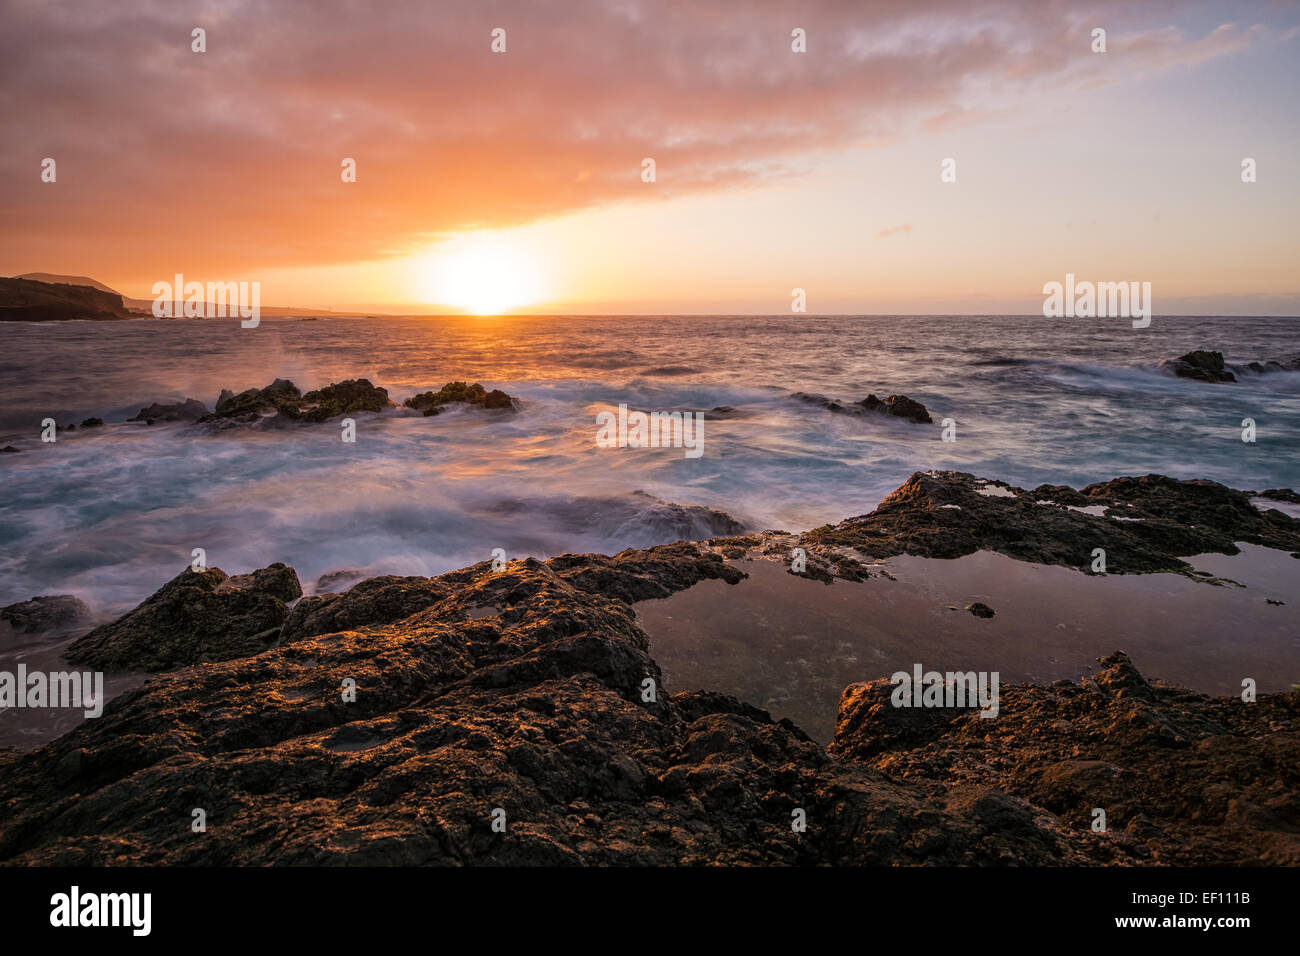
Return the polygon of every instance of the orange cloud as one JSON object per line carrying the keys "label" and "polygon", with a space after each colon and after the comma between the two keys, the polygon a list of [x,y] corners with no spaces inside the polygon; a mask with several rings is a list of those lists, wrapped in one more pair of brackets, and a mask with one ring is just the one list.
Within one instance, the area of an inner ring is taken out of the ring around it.
{"label": "orange cloud", "polygon": [[[738,17],[701,4],[536,0],[514,3],[360,5],[329,0],[280,4],[143,2],[119,9],[98,2],[26,3],[9,0],[0,45],[2,84],[0,183],[0,260],[12,268],[81,272],[141,281],[178,272],[224,275],[265,268],[350,262],[399,254],[460,229],[509,226],[613,202],[727,189],[799,172],[819,153],[889,138],[907,117],[942,111],[931,126],[980,115],[955,106],[969,83],[1025,83],[1070,72],[1073,55],[1045,56],[1043,49],[1086,51],[1066,10],[1033,0],[973,5],[949,0],[918,11],[909,0],[866,5],[834,0],[795,5],[759,1]],[[1163,31],[1137,35],[1120,50],[1154,49],[1161,62],[1186,62],[1239,48],[1249,35],[1222,29],[1189,46]],[[796,25],[807,30],[808,53],[792,53],[789,34]],[[57,159],[57,184],[39,181],[42,158]],[[490,52],[490,31],[507,29],[507,53]],[[207,53],[191,53],[191,29],[206,29]],[[357,183],[340,182],[342,159],[356,159]],[[657,160],[657,182],[640,181],[642,158]]]}

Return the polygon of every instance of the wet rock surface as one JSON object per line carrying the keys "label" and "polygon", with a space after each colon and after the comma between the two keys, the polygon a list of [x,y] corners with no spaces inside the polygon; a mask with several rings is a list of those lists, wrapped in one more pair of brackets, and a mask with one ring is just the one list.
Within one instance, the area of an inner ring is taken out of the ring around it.
{"label": "wet rock surface", "polygon": [[403,404],[407,407],[420,411],[427,417],[439,414],[450,405],[461,404],[480,407],[485,409],[516,410],[517,400],[500,389],[487,390],[479,383],[470,384],[460,381],[446,383],[439,391],[427,391],[407,399]]}
{"label": "wet rock surface", "polygon": [[168,403],[154,403],[141,409],[136,415],[126,421],[142,421],[150,423],[157,421],[196,421],[211,413],[206,405],[196,399],[188,398],[182,402]]}
{"label": "wet rock surface", "polygon": [[294,569],[278,563],[250,574],[229,577],[217,567],[195,572],[188,567],[136,608],[114,622],[98,627],[69,646],[69,661],[106,670],[159,671],[204,661],[220,661],[259,652],[277,640],[288,611],[286,604],[302,594]]}
{"label": "wet rock surface", "polygon": [[1238,374],[1248,371],[1260,374],[1274,372],[1300,371],[1300,355],[1284,360],[1251,361],[1242,366],[1231,366]]}
{"label": "wet rock surface", "polygon": [[1238,377],[1259,374],[1300,371],[1300,355],[1284,359],[1271,359],[1263,361],[1251,361],[1239,364],[1227,363],[1222,353],[1217,351],[1196,350],[1178,357],[1161,361],[1157,367],[1181,377],[1215,383],[1230,383],[1239,381]]}
{"label": "wet rock surface", "polygon": [[889,415],[902,418],[917,423],[932,423],[932,419],[924,405],[903,395],[889,395],[883,400],[878,398],[873,394],[869,394],[867,398],[858,403],[865,410]]}
{"label": "wet rock surface", "polygon": [[285,379],[278,379],[262,389],[249,389],[236,395],[229,390],[223,390],[212,414],[203,416],[198,422],[217,426],[296,423],[317,423],[347,414],[364,411],[378,412],[395,405],[389,399],[386,389],[373,385],[368,379],[345,380],[303,394],[293,382]]}
{"label": "wet rock surface", "polygon": [[[671,693],[629,602],[668,595],[705,580],[738,581],[744,574],[724,559],[774,546],[773,533],[602,554],[482,564],[433,578],[374,578],[339,594],[306,598],[287,613],[279,646],[252,640],[263,609],[296,593],[297,577],[281,564],[246,577],[185,571],[128,616],[84,639],[81,655],[207,661],[173,670],[109,702],[103,714],[30,754],[0,753],[0,862],[11,864],[997,864],[1300,863],[1300,693],[1265,695],[1249,704],[1152,684],[1119,652],[1083,682],[1003,686],[996,719],[973,710],[892,708],[887,678],[847,687],[833,743],[825,751],[793,724],[721,693]],[[895,551],[973,549],[988,537],[1014,550],[1035,521],[1050,531],[1027,559],[1063,564],[1043,542],[1122,522],[1039,501],[1070,498],[1158,514],[1222,514],[1238,530],[1278,540],[1297,534],[1292,524],[1238,509],[1240,491],[1149,476],[1072,489],[985,495],[972,475],[915,475],[874,514],[802,537],[842,534]],[[1170,531],[1144,541],[1162,563],[1189,541]],[[195,806],[207,812],[207,833],[189,830]],[[1095,806],[1107,810],[1107,832],[1090,830]],[[506,833],[491,829],[496,808],[506,811]],[[801,811],[808,830],[791,830]]]}
{"label": "wet rock surface", "polygon": [[875,512],[802,534],[797,542],[809,550],[810,568],[814,553],[832,566],[842,562],[853,573],[853,559],[841,552],[877,559],[903,553],[949,559],[982,549],[1041,564],[1068,565],[1092,574],[1095,548],[1104,550],[1107,574],[1167,571],[1192,572],[1184,557],[1207,552],[1238,554],[1237,541],[1293,551],[1300,549],[1300,521],[1273,509],[1263,513],[1251,503],[1249,494],[1209,481],[1182,481],[1158,475],[1120,478],[1080,488],[1044,485],[1030,491],[957,472],[918,472],[881,502]]}
{"label": "wet rock surface", "polygon": [[841,403],[830,399],[825,396],[801,392],[795,392],[790,397],[808,404],[816,405],[834,413],[851,414],[862,414],[867,412],[898,417],[916,423],[932,423],[932,418],[923,404],[902,395],[890,395],[882,400],[872,393],[857,403]]}
{"label": "wet rock surface", "polygon": [[1189,378],[1207,382],[1236,382],[1236,376],[1226,367],[1222,352],[1197,350],[1185,354],[1175,359],[1166,359],[1160,363],[1160,367],[1172,372],[1179,377]]}

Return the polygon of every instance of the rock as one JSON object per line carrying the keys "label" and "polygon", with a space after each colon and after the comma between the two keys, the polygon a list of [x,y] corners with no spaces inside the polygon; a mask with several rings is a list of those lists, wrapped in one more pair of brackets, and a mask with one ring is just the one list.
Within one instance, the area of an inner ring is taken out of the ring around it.
{"label": "rock", "polygon": [[449,404],[457,403],[473,405],[488,409],[498,409],[513,410],[517,409],[517,401],[503,391],[496,389],[488,392],[479,382],[472,385],[459,381],[446,383],[438,392],[428,391],[408,398],[403,404],[407,407],[420,411],[427,417],[438,414]]}
{"label": "rock", "polygon": [[90,622],[92,614],[88,605],[74,594],[37,596],[27,601],[12,604],[0,609],[0,620],[8,624],[14,632],[24,634],[42,634],[67,631]]}
{"label": "rock", "polygon": [[308,392],[302,398],[302,406],[282,406],[282,410],[292,417],[310,422],[320,422],[332,418],[361,411],[378,412],[395,405],[389,399],[386,389],[375,386],[367,379],[356,379],[332,384],[320,389]]}
{"label": "rock", "polygon": [[867,410],[899,417],[917,423],[932,423],[932,419],[924,405],[903,395],[891,395],[882,400],[877,398],[874,394],[869,394],[867,398],[858,403],[862,407]]}
{"label": "rock", "polygon": [[314,587],[315,594],[331,593],[342,588],[349,587],[365,579],[366,575],[363,571],[349,568],[327,572],[319,576]]}
{"label": "rock", "polygon": [[[1292,551],[1300,550],[1300,521],[1273,509],[1263,512],[1253,506],[1249,495],[1210,481],[1182,481],[1158,475],[1115,479],[1076,490],[1065,486],[1043,486],[1027,491],[959,472],[916,472],[872,513],[800,535],[799,545],[812,550],[849,548],[876,559],[904,553],[928,557],[954,558],[983,549],[1036,563],[1072,566],[1091,573],[1092,549],[1103,548],[1108,556],[1107,573],[1172,571],[1188,574],[1193,570],[1181,557],[1209,552],[1237,555],[1241,541]],[[1107,512],[1098,516],[1070,508],[1103,506]]]}
{"label": "rock", "polygon": [[1300,504],[1300,495],[1291,489],[1288,488],[1284,489],[1271,489],[1260,492],[1259,496],[1267,499]]}
{"label": "rock", "polygon": [[982,603],[977,602],[968,605],[964,608],[974,616],[985,619],[994,617],[995,613],[993,609],[987,605]]}
{"label": "rock", "polygon": [[283,625],[281,641],[286,644],[314,635],[365,626],[378,626],[395,623],[444,599],[447,595],[446,587],[429,578],[382,576],[363,581],[342,594],[327,593],[304,597],[289,613]]}
{"label": "rock", "polygon": [[[150,424],[155,421],[195,421],[209,414],[208,408],[201,402],[192,398],[188,398],[181,402],[166,404],[155,403],[141,410],[127,421],[144,421]],[[223,398],[232,394],[225,390]]]}
{"label": "rock", "polygon": [[[1282,361],[1278,360],[1269,360],[1264,362],[1252,361],[1245,365],[1244,369],[1259,374],[1277,372],[1300,371],[1300,355],[1290,359]],[[1242,369],[1237,367],[1229,366],[1239,373]]]}
{"label": "rock", "polygon": [[277,562],[265,568],[246,574],[232,575],[222,587],[226,588],[249,589],[262,592],[274,596],[287,604],[301,598],[303,593],[296,572],[285,564]]}
{"label": "rock", "polygon": [[[888,678],[846,688],[833,743],[824,751],[789,721],[715,691],[670,692],[627,599],[671,593],[711,577],[738,581],[740,573],[702,545],[678,544],[638,551],[511,562],[495,572],[489,562],[434,578],[379,579],[317,604],[293,639],[250,656],[181,670],[112,699],[103,714],[33,752],[6,757],[0,780],[0,861],[7,864],[186,865],[558,865],[929,865],[1298,864],[1300,841],[1285,810],[1300,796],[1300,694],[1262,695],[1250,706],[1153,685],[1119,652],[1082,684],[1002,685],[998,719],[984,719],[974,710],[892,707]],[[174,794],[180,806],[201,805],[220,823],[199,840],[159,807],[159,794]],[[1105,805],[1115,840],[1092,834],[1090,808]],[[487,814],[498,805],[507,810],[508,831],[492,833]],[[810,828],[798,835],[789,826],[795,809],[805,812]],[[194,596],[200,602],[235,581],[229,578]],[[339,693],[346,679],[355,682],[355,702]],[[233,607],[227,621],[241,630],[243,619]],[[286,580],[278,569],[262,583]]]}
{"label": "rock", "polygon": [[266,632],[278,633],[288,614],[286,603],[302,595],[294,570],[278,563],[248,575],[231,578],[215,567],[197,573],[188,567],[132,611],[112,623],[98,627],[69,646],[68,660],[109,670],[159,671],[205,661],[220,661],[256,653],[266,648]]}
{"label": "rock", "polygon": [[389,399],[386,389],[374,385],[367,379],[344,380],[304,394],[289,380],[278,379],[263,389],[249,389],[237,395],[223,389],[213,413],[199,419],[200,423],[222,426],[237,425],[277,425],[297,423],[318,423],[343,415],[362,411],[379,412],[394,405]]}
{"label": "rock", "polygon": [[253,423],[286,407],[294,407],[301,403],[301,392],[291,381],[277,378],[269,385],[261,389],[248,389],[236,395],[228,390],[223,390],[212,414],[203,416],[200,421],[225,421],[243,423]]}
{"label": "rock", "polygon": [[16,447],[12,445],[7,445],[0,449],[0,453],[20,453],[21,450]]}
{"label": "rock", "polygon": [[96,417],[92,417],[84,420],[80,423],[80,427],[85,428],[99,427],[104,425],[102,418]]}
{"label": "rock", "polygon": [[870,412],[888,415],[905,419],[917,423],[932,423],[932,419],[924,405],[905,396],[893,394],[882,400],[872,393],[859,402],[845,405],[824,396],[801,392],[795,392],[790,397],[794,399],[821,407],[834,413],[859,414]]}
{"label": "rock", "polygon": [[[973,714],[952,716],[942,728],[882,746],[876,739],[880,719],[863,712],[858,699],[843,700],[835,740],[828,750],[833,756],[863,753],[875,768],[905,781],[948,780],[946,785],[979,784],[1020,798],[1052,814],[1070,831],[1081,832],[1090,825],[1092,807],[1104,807],[1110,831],[1130,830],[1135,842],[1096,841],[1093,862],[1225,865],[1252,859],[1269,866],[1300,863],[1300,839],[1284,821],[1269,817],[1241,818],[1231,811],[1234,804],[1283,805],[1300,784],[1294,761],[1300,754],[1300,737],[1295,736],[1300,693],[1270,695],[1245,708],[1237,698],[1209,698],[1180,689],[1151,686],[1121,651],[1102,660],[1102,671],[1080,684],[1060,680],[1049,687],[1003,685],[998,719],[990,721]],[[1288,765],[1279,779],[1273,758]]]}
{"label": "rock", "polygon": [[1167,359],[1160,362],[1160,367],[1172,371],[1176,376],[1209,382],[1236,382],[1236,377],[1232,372],[1226,369],[1222,352],[1197,350],[1187,353],[1175,359]]}
{"label": "rock", "polygon": [[830,399],[825,396],[801,392],[795,392],[790,395],[791,398],[809,404],[816,405],[832,412],[845,412],[846,410],[843,405]]}

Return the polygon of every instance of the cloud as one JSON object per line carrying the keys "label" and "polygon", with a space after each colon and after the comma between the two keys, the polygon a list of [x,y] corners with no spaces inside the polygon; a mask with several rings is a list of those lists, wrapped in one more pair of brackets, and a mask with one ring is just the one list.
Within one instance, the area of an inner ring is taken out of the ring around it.
{"label": "cloud", "polygon": [[877,238],[882,239],[900,233],[910,233],[912,227],[910,223],[905,223],[898,226],[884,229],[877,233]]}
{"label": "cloud", "polygon": [[[793,5],[759,0],[741,16],[701,3],[570,0],[456,4],[401,2],[373,5],[329,0],[294,3],[145,0],[125,6],[88,1],[2,0],[0,46],[0,183],[0,260],[34,268],[130,276],[247,273],[249,269],[348,262],[398,254],[461,229],[509,226],[600,205],[735,188],[801,172],[822,153],[890,140],[910,119],[930,115],[932,127],[980,118],[960,103],[971,85],[1015,87],[1072,74],[1087,31],[1058,5],[1022,0],[974,5],[944,0],[918,14],[911,0],[871,4],[832,0]],[[1155,65],[1198,62],[1242,48],[1252,32],[1222,27],[1197,41],[1163,29],[1112,40],[1115,49]],[[58,183],[40,183],[40,161],[48,155],[58,162]],[[345,156],[357,160],[358,182],[344,185],[338,175]],[[790,31],[807,30],[808,53],[791,53]],[[190,52],[193,27],[207,30],[207,53]],[[490,31],[507,30],[507,53],[490,52]],[[657,162],[657,182],[641,182],[641,160]]]}

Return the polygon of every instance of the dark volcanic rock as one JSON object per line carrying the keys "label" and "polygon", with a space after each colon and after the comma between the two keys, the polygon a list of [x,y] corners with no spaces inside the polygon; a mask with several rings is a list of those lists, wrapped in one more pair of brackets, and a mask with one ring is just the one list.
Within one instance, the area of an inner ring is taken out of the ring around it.
{"label": "dark volcanic rock", "polygon": [[986,619],[994,617],[995,613],[993,609],[987,605],[979,602],[977,602],[966,606],[965,610],[969,612],[974,616]]}
{"label": "dark volcanic rock", "polygon": [[1120,651],[1103,660],[1103,670],[1080,685],[1061,680],[1048,687],[1016,685],[1002,687],[998,718],[988,719],[971,710],[893,708],[888,702],[892,687],[887,680],[847,687],[841,700],[837,732],[828,752],[841,759],[859,759],[902,783],[920,783],[928,789],[964,784],[987,787],[1047,811],[1072,832],[1086,832],[1096,806],[1105,810],[1109,832],[1089,848],[1095,862],[1179,864],[1300,865],[1300,833],[1295,824],[1300,788],[1300,693],[1264,696],[1249,705],[1236,698],[1211,698],[1150,684]]}
{"label": "dark volcanic rock", "polygon": [[216,567],[197,573],[188,567],[139,606],[116,621],[95,629],[69,646],[68,660],[109,670],[157,671],[205,661],[220,661],[256,653],[275,640],[288,612],[286,604],[302,594],[294,570],[278,563],[248,575],[229,577]]}
{"label": "dark volcanic rock", "polygon": [[446,383],[438,392],[428,391],[408,398],[403,404],[408,407],[422,412],[426,417],[439,414],[447,404],[467,404],[488,409],[517,410],[517,401],[502,390],[496,389],[488,391],[479,383],[469,384],[459,381]]}
{"label": "dark volcanic rock", "polygon": [[380,626],[395,623],[447,597],[447,586],[436,579],[417,577],[381,576],[360,582],[342,594],[328,593],[305,597],[293,607],[283,625],[281,640],[284,645],[308,636],[364,626]]}
{"label": "dark volcanic rock", "polygon": [[142,409],[135,415],[127,421],[195,421],[209,414],[208,408],[201,402],[192,398],[188,398],[183,402],[165,404],[155,403]]}
{"label": "dark volcanic rock", "polygon": [[361,411],[378,412],[395,405],[389,399],[386,389],[375,386],[367,379],[357,379],[332,384],[321,389],[310,391],[304,395],[302,404],[291,411],[286,407],[281,409],[293,417],[312,422],[324,421],[330,418]]}
{"label": "dark volcanic rock", "polygon": [[846,405],[832,400],[824,396],[801,392],[795,392],[790,397],[794,399],[821,407],[835,413],[858,414],[870,412],[898,417],[917,423],[932,423],[932,418],[923,404],[902,395],[889,395],[883,400],[872,394],[859,402]]}
{"label": "dark volcanic rock", "polygon": [[240,424],[318,423],[343,415],[362,411],[379,412],[395,405],[389,399],[386,389],[373,385],[368,379],[344,380],[304,394],[289,380],[277,379],[264,389],[249,389],[237,395],[225,389],[218,400],[214,412],[199,419],[201,423],[221,425]]}
{"label": "dark volcanic rock", "polygon": [[1160,363],[1160,367],[1170,370],[1177,376],[1209,382],[1236,382],[1234,374],[1225,367],[1223,355],[1219,352],[1198,350],[1187,353],[1175,359],[1166,359]]}
{"label": "dark volcanic rock", "polygon": [[832,412],[843,412],[847,411],[845,406],[824,396],[802,392],[795,392],[790,395],[791,398],[809,404],[816,405]]}
{"label": "dark volcanic rock", "polygon": [[320,575],[315,584],[314,590],[316,594],[333,593],[342,586],[351,586],[367,578],[365,572],[355,569],[338,569]]}
{"label": "dark volcanic rock", "polygon": [[30,600],[13,604],[0,609],[0,621],[7,623],[14,632],[24,634],[38,634],[67,631],[91,621],[91,611],[84,601],[74,595],[35,596]]}
{"label": "dark volcanic rock", "polygon": [[[990,721],[970,712],[893,709],[887,680],[848,688],[829,755],[790,722],[718,693],[669,693],[627,598],[669,593],[712,576],[734,581],[740,573],[700,546],[679,544],[640,552],[512,562],[498,572],[487,563],[436,578],[382,580],[317,605],[293,640],[245,659],[202,665],[159,677],[109,702],[103,716],[30,753],[9,757],[0,778],[0,862],[15,864],[880,864],[1300,863],[1293,809],[1300,789],[1299,694],[1263,696],[1251,706],[1153,687],[1119,655],[1085,684],[1002,688],[1001,717]],[[1090,832],[1090,807],[1105,805],[1112,833]],[[206,809],[208,832],[194,835],[188,826],[193,806]],[[506,833],[490,827],[495,808],[506,811]],[[797,810],[806,815],[807,833],[790,828]]]}
{"label": "dark volcanic rock", "polygon": [[1293,371],[1300,371],[1300,355],[1284,361],[1270,360],[1264,362],[1252,361],[1243,366],[1228,366],[1239,373],[1245,370],[1256,373],[1263,373]]}
{"label": "dark volcanic rock", "polygon": [[[1068,565],[1090,572],[1094,548],[1104,549],[1108,573],[1192,570],[1180,557],[1209,552],[1236,554],[1241,541],[1292,551],[1300,548],[1300,521],[1273,509],[1261,514],[1247,494],[1210,481],[1181,481],[1158,475],[1116,479],[1077,490],[1064,486],[1042,486],[1029,492],[959,472],[918,472],[881,502],[875,512],[801,535],[803,547],[849,548],[875,559],[904,553],[949,559],[984,549],[1034,563]],[[1070,509],[1101,506],[1105,514],[1090,514]]]}
{"label": "dark volcanic rock", "polygon": [[1300,495],[1288,488],[1289,489],[1270,489],[1260,492],[1258,496],[1273,500],[1294,503],[1300,503]]}
{"label": "dark volcanic rock", "polygon": [[229,390],[223,390],[216,403],[214,413],[203,417],[200,421],[213,420],[252,423],[285,407],[293,407],[301,403],[301,392],[291,381],[278,378],[263,389],[250,388],[236,395]]}
{"label": "dark volcanic rock", "polygon": [[899,395],[891,395],[882,400],[877,398],[874,394],[869,394],[867,398],[858,403],[864,409],[906,419],[918,423],[932,423],[932,419],[924,405],[905,396]]}
{"label": "dark volcanic rock", "polygon": [[102,418],[96,417],[92,417],[84,420],[80,423],[80,427],[87,428],[99,427],[104,425]]}
{"label": "dark volcanic rock", "polygon": [[663,598],[705,580],[720,579],[731,585],[748,576],[713,552],[703,551],[693,545],[681,542],[642,550],[628,550],[612,557],[601,555],[561,555],[547,562],[561,577],[583,590],[618,598],[631,603],[652,598]]}

